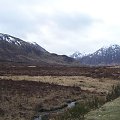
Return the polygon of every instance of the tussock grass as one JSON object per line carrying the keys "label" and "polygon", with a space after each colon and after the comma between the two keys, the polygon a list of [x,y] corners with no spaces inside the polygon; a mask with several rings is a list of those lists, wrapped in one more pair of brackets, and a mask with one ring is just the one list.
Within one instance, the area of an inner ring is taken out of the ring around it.
{"label": "tussock grass", "polygon": [[59,85],[68,86],[72,86],[81,87],[81,89],[86,90],[88,90],[92,92],[94,91],[99,92],[103,92],[107,93],[111,90],[113,85],[119,84],[120,82],[119,80],[115,80],[107,78],[94,78],[82,76],[29,76],[23,75],[25,76],[0,76],[1,79],[5,79],[20,80],[36,81],[38,81],[46,83],[51,83],[49,84],[53,83]]}

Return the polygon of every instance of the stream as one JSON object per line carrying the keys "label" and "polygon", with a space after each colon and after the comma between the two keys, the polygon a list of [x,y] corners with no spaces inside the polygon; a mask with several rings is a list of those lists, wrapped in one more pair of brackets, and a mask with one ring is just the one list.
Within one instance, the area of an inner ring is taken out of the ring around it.
{"label": "stream", "polygon": [[71,108],[75,107],[76,103],[76,101],[74,101],[67,103],[68,104],[64,107],[60,108],[55,108],[57,109],[47,111],[46,109],[46,111],[44,110],[43,112],[39,112],[38,115],[35,116],[33,120],[48,120],[48,115],[51,113],[61,112],[66,108],[70,109]]}

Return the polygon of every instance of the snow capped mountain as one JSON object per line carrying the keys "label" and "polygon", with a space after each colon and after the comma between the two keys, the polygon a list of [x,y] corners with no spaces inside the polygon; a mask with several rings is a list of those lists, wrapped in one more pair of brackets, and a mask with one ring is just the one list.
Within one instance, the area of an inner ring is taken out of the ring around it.
{"label": "snow capped mountain", "polygon": [[55,65],[53,64],[61,65],[76,64],[76,61],[74,59],[67,56],[63,55],[52,54],[47,51],[39,45],[38,44],[34,42],[32,43],[24,41],[20,39],[7,34],[0,33],[0,63],[2,62],[3,65],[3,62],[10,63],[10,64],[14,63],[27,64],[31,64],[48,65],[50,64]]}
{"label": "snow capped mountain", "polygon": [[3,42],[9,43],[9,44],[18,46],[19,47],[25,47],[23,48],[28,47],[26,48],[30,47],[41,51],[42,52],[47,52],[45,49],[40,46],[35,42],[31,43],[30,42],[26,42],[18,38],[11,36],[7,34],[0,33],[0,41]]}
{"label": "snow capped mountain", "polygon": [[104,47],[98,50],[92,54],[88,55],[91,57],[97,56],[106,57],[108,55],[112,57],[113,59],[116,55],[117,57],[117,55],[120,51],[120,46],[118,45],[112,45],[109,47]]}
{"label": "snow capped mountain", "polygon": [[98,50],[92,54],[87,55],[81,58],[80,60],[82,64],[95,65],[107,65],[116,64],[120,64],[120,46],[118,45],[112,45],[109,47],[105,47]]}
{"label": "snow capped mountain", "polygon": [[71,55],[69,56],[75,59],[79,59],[83,57],[83,53],[82,55],[79,51],[77,51]]}
{"label": "snow capped mountain", "polygon": [[[16,45],[20,46],[24,44],[28,44],[28,42],[26,42],[18,38],[11,36],[7,34],[0,33],[0,40],[2,40]],[[29,44],[38,46],[39,45],[35,42],[31,43],[29,43]]]}
{"label": "snow capped mountain", "polygon": [[10,43],[13,43],[17,45],[21,45],[23,41],[17,38],[13,37],[9,35],[0,33],[0,40],[2,40],[6,41]]}
{"label": "snow capped mountain", "polygon": [[47,51],[39,45],[38,44],[34,42],[34,43],[27,42],[20,39],[7,34],[0,33],[0,62],[3,61],[21,62],[26,63],[34,63],[47,64],[68,64],[75,63],[76,65],[76,60],[81,62],[80,63],[83,65],[120,65],[120,46],[118,45],[112,45],[108,47],[104,47],[91,54],[85,55],[84,55],[79,52],[78,51],[74,53],[69,57],[64,55],[62,56],[56,54],[52,54]]}

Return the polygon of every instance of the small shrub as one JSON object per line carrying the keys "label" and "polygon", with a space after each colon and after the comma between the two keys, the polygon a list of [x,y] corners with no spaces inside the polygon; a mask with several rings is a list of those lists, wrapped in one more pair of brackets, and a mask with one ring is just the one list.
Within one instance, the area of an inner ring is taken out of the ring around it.
{"label": "small shrub", "polygon": [[76,104],[76,106],[70,109],[61,115],[58,116],[54,119],[57,120],[84,120],[84,115],[90,111],[92,109],[100,108],[98,107],[105,103],[106,102],[102,99],[101,99],[97,96],[93,96],[93,97],[84,101],[80,101],[82,102]]}
{"label": "small shrub", "polygon": [[37,104],[34,110],[38,112],[41,112],[43,109],[43,107],[40,103],[38,106]]}
{"label": "small shrub", "polygon": [[84,104],[82,104],[82,105],[78,103],[75,107],[69,110],[69,112],[71,116],[71,118],[84,118],[84,114],[85,114],[89,111],[89,107]]}
{"label": "small shrub", "polygon": [[112,90],[109,94],[108,92],[107,98],[106,96],[107,101],[110,101],[120,96],[120,84],[116,85],[118,86],[114,86],[113,85]]}
{"label": "small shrub", "polygon": [[83,120],[84,118],[84,114],[86,114],[89,110],[89,108],[84,104],[77,103],[75,107],[72,108],[67,111],[62,115],[58,116],[55,120]]}
{"label": "small shrub", "polygon": [[3,117],[5,113],[3,109],[1,107],[0,109],[0,117]]}

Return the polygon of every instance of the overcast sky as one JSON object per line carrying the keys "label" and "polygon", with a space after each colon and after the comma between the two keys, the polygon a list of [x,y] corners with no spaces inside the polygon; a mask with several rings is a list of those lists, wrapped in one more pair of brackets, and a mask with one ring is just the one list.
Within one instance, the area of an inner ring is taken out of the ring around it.
{"label": "overcast sky", "polygon": [[83,53],[89,53],[93,52],[103,46],[108,46],[114,44],[120,44],[120,0],[0,0],[0,32],[9,34],[20,38],[26,41],[36,42],[50,52],[69,55],[76,51]]}

